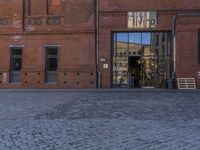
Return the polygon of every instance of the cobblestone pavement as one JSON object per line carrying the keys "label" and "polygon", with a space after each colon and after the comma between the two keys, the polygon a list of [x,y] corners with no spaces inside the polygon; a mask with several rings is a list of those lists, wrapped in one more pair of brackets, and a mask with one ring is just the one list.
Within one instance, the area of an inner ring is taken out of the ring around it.
{"label": "cobblestone pavement", "polygon": [[5,91],[0,91],[0,150],[200,150],[200,91],[150,91],[146,90],[130,91],[86,91],[25,91]]}

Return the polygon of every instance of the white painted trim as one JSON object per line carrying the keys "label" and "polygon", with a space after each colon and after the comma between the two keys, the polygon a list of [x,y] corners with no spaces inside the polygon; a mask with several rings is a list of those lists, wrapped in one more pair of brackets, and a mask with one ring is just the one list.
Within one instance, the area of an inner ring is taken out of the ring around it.
{"label": "white painted trim", "polygon": [[22,45],[9,45],[9,48],[24,48],[26,46]]}
{"label": "white painted trim", "polygon": [[44,45],[44,47],[60,47],[62,45],[56,45],[58,44],[52,45],[54,44],[50,45],[52,44],[46,44],[48,45]]}

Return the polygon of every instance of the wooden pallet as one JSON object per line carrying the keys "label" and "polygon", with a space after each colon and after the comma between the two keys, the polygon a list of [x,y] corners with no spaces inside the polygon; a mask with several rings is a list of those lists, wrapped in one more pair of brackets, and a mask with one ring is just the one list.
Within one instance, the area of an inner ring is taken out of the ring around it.
{"label": "wooden pallet", "polygon": [[177,81],[178,89],[196,89],[196,83],[194,78],[177,78]]}

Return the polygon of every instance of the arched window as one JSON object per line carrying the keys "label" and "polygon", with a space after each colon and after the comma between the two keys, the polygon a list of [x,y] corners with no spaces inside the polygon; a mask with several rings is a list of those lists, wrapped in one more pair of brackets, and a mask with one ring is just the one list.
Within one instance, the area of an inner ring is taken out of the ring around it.
{"label": "arched window", "polygon": [[57,15],[62,14],[61,10],[62,4],[62,0],[25,0],[24,3],[25,13],[27,16],[32,15]]}

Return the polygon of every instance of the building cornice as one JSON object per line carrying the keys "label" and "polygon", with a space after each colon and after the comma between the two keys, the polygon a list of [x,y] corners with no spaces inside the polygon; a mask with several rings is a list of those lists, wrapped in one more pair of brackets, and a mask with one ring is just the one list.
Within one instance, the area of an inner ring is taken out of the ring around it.
{"label": "building cornice", "polygon": [[40,36],[45,35],[86,35],[95,34],[95,31],[93,30],[81,30],[79,31],[62,31],[64,32],[59,31],[45,32],[38,32],[40,31],[36,32],[38,31],[34,32],[16,32],[8,33],[10,32],[4,33],[0,33],[1,38],[2,37],[7,36],[19,36],[17,35],[22,36],[38,36],[42,35]]}
{"label": "building cornice", "polygon": [[112,16],[116,17],[121,16],[127,16],[127,12],[132,11],[157,11],[159,15],[160,14],[171,14],[173,15],[179,13],[195,13],[200,12],[200,10],[129,10],[125,11],[101,11],[99,12],[99,16],[104,16],[102,17],[107,16]]}

